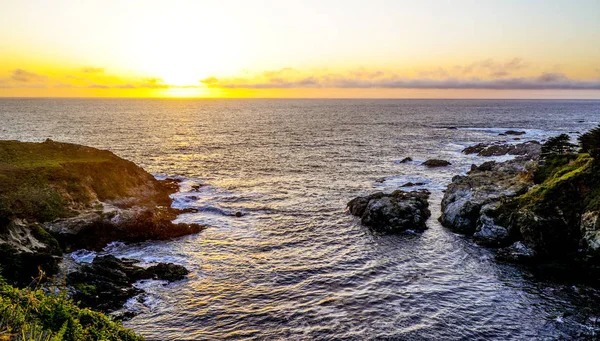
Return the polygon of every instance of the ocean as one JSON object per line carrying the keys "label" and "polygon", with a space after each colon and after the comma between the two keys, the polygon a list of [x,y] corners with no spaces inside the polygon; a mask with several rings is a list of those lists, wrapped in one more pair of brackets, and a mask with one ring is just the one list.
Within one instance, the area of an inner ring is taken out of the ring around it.
{"label": "ocean", "polygon": [[[186,266],[191,272],[189,278],[178,282],[144,281],[136,284],[148,293],[129,301],[125,308],[138,314],[124,323],[151,340],[367,340],[371,339],[510,340],[596,338],[600,330],[600,291],[579,280],[550,276],[532,268],[495,262],[494,251],[474,244],[470,239],[454,233],[437,223],[443,191],[454,175],[466,173],[471,165],[507,157],[485,158],[460,153],[463,148],[480,142],[505,141],[512,143],[543,139],[565,132],[574,137],[600,123],[600,101],[466,100],[212,100],[144,99],[0,99],[0,139],[43,142],[46,138],[107,149],[142,166],[157,177],[174,177],[182,180],[182,190],[174,195],[175,207],[196,208],[199,212],[181,215],[177,220],[209,225],[202,233],[175,240],[128,245],[113,243],[102,252],[141,260],[145,263],[172,262]],[[431,190],[429,228],[426,232],[389,235],[374,233],[345,211],[347,202],[356,196],[396,189],[407,181],[424,183],[414,188]],[[451,167],[427,169],[419,163],[434,158],[451,161]],[[96,253],[82,252],[70,255],[80,261],[90,261]],[[519,137],[498,135],[509,129],[526,131]],[[413,162],[398,162],[409,155]]]}

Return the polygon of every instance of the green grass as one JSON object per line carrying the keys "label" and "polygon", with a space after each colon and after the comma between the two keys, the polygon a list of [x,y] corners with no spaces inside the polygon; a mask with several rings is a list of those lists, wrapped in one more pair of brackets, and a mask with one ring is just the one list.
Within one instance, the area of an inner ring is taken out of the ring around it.
{"label": "green grass", "polygon": [[63,290],[57,294],[47,293],[38,289],[18,289],[6,284],[0,277],[0,340],[73,341],[101,340],[114,341],[136,341],[144,339],[132,331],[123,327],[120,322],[114,321],[104,314],[84,308],[80,308],[67,298]]}
{"label": "green grass", "polygon": [[32,143],[16,141],[5,141],[0,141],[0,164],[7,166],[24,169],[33,169],[43,167],[58,167],[65,163],[75,163],[79,162],[92,163],[111,161],[117,158],[111,153],[106,151],[94,150],[86,147],[69,144],[60,144],[50,141],[42,143]]}
{"label": "green grass", "polygon": [[552,168],[550,167],[544,171],[546,174],[544,181],[519,198],[523,204],[531,204],[546,200],[549,195],[554,195],[560,190],[559,187],[569,183],[572,180],[582,175],[588,175],[593,165],[593,159],[587,154],[581,154],[576,158],[566,162],[563,158],[560,163],[554,163]]}

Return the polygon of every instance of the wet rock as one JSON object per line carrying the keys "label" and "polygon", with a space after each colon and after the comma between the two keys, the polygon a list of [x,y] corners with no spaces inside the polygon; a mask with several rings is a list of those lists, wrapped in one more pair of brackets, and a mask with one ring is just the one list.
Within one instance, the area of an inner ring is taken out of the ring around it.
{"label": "wet rock", "polygon": [[400,163],[407,163],[412,161],[414,160],[410,157],[406,157],[399,162]]}
{"label": "wet rock", "polygon": [[497,210],[501,204],[498,200],[489,204],[482,206],[479,213],[480,215],[476,225],[476,229],[473,235],[475,241],[481,244],[498,247],[506,244],[509,239],[509,232],[508,228],[499,224],[495,218]]}
{"label": "wet rock", "polygon": [[414,182],[412,182],[408,182],[404,184],[399,187],[407,187],[422,186],[426,184],[422,182],[412,183]]}
{"label": "wet rock", "polygon": [[508,247],[503,248],[498,250],[496,254],[496,259],[504,261],[518,263],[522,263],[529,262],[534,260],[536,256],[536,252],[530,247],[521,241],[518,241]]}
{"label": "wet rock", "polygon": [[432,159],[428,160],[421,164],[423,165],[430,168],[441,167],[445,167],[451,165],[451,163],[445,160],[435,159]]}
{"label": "wet rock", "polygon": [[202,184],[195,184],[191,186],[192,190],[197,192],[197,191],[201,190],[199,189],[205,186]]}
{"label": "wet rock", "polygon": [[527,132],[523,131],[508,130],[503,133],[506,135],[522,135],[527,134],[525,133]]}
{"label": "wet rock", "polygon": [[149,278],[155,279],[166,280],[170,282],[177,281],[184,279],[189,273],[189,272],[186,268],[182,266],[169,263],[159,263],[159,264],[152,266],[148,268],[143,272],[143,276]]}
{"label": "wet rock", "polygon": [[495,156],[512,155],[523,156],[529,159],[535,159],[539,158],[541,151],[541,144],[536,141],[529,141],[524,143],[514,144],[508,144],[503,142],[487,143],[482,143],[465,148],[462,152],[465,154],[475,154],[486,157]]}
{"label": "wet rock", "polygon": [[425,223],[431,214],[428,208],[428,202],[429,192],[425,191],[420,191],[406,192],[398,190],[390,194],[386,194],[379,192],[368,196],[358,197],[348,203],[349,211],[354,215],[360,217],[363,224],[379,231],[388,232],[397,232],[409,229],[422,231],[427,228]]}
{"label": "wet rock", "polygon": [[145,269],[136,265],[139,261],[128,259],[119,259],[110,255],[97,257],[91,264],[83,264],[76,270],[67,275],[67,284],[73,288],[74,293],[73,297],[75,301],[79,301],[86,306],[105,312],[110,312],[121,308],[128,299],[143,292],[132,285],[137,281],[144,279],[157,279],[171,281],[182,280],[189,272],[185,267],[169,263],[161,263]]}
{"label": "wet rock", "polygon": [[159,180],[159,183],[161,183],[165,189],[166,189],[171,192],[176,192],[179,190],[181,181],[180,179],[172,178],[167,178],[163,180]]}
{"label": "wet rock", "polygon": [[243,213],[239,211],[238,210],[235,214],[236,217],[242,217],[243,215]]}

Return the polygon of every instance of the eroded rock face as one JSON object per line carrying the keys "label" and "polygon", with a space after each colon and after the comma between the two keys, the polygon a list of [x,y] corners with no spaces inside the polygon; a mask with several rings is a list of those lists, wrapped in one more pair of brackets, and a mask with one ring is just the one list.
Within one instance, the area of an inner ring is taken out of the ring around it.
{"label": "eroded rock face", "polygon": [[592,255],[596,257],[600,255],[600,211],[588,211],[583,214],[581,220],[581,235],[582,233],[581,243],[587,254]]}
{"label": "eroded rock face", "polygon": [[455,176],[445,192],[441,205],[442,213],[439,220],[445,226],[457,232],[469,235],[478,234],[474,237],[483,243],[490,244],[502,244],[508,236],[508,229],[495,220],[493,212],[498,208],[500,202],[505,199],[515,197],[524,193],[533,185],[531,168],[535,166],[523,160],[513,160],[504,163],[488,162],[479,167],[475,167],[465,176]]}
{"label": "eroded rock face", "polygon": [[429,192],[425,191],[420,191],[406,192],[398,190],[390,194],[386,194],[379,192],[368,196],[358,197],[348,203],[349,211],[354,215],[360,217],[363,224],[376,230],[390,233],[402,231],[409,229],[422,231],[426,229],[426,221],[431,214],[428,208],[428,202]]}
{"label": "eroded rock face", "polygon": [[474,239],[479,243],[491,246],[498,246],[505,245],[509,238],[510,237],[509,228],[500,223],[496,216],[497,215],[496,211],[500,208],[500,201],[495,201],[490,203],[489,203],[482,206],[479,213],[479,218],[477,222],[475,232],[473,235]]}
{"label": "eroded rock face", "polygon": [[169,263],[162,263],[146,268],[135,265],[139,261],[128,259],[120,259],[109,255],[95,258],[91,264],[83,264],[75,271],[67,274],[67,284],[73,287],[74,292],[73,297],[75,301],[80,301],[86,306],[105,312],[110,312],[121,308],[128,299],[143,292],[132,285],[135,281],[146,279],[153,279],[166,280],[171,282],[183,279],[189,272],[185,267]]}

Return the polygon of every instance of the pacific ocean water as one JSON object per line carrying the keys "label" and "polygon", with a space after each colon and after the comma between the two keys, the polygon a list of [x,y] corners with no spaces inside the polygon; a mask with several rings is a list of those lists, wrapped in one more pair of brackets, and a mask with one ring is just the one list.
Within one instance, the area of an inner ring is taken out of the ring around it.
{"label": "pacific ocean water", "polygon": [[[466,173],[471,166],[491,159],[461,154],[462,148],[479,142],[540,140],[565,132],[574,137],[600,123],[600,101],[468,100],[200,100],[153,99],[0,99],[0,138],[39,142],[47,138],[107,149],[140,165],[158,177],[175,177],[182,180],[182,190],[174,195],[175,206],[197,208],[199,212],[182,215],[177,220],[208,225],[202,233],[175,240],[128,245],[113,243],[103,252],[141,260],[147,265],[157,262],[172,262],[186,266],[191,272],[189,279],[169,284],[155,280],[136,283],[148,293],[129,301],[124,309],[138,313],[124,324],[152,340],[513,340],[596,339],[600,330],[600,291],[580,279],[547,276],[543,271],[494,261],[494,250],[481,247],[437,223],[443,191],[454,175]],[[345,211],[348,200],[377,191],[392,191],[407,182],[422,182],[431,193],[430,206],[432,213],[426,232],[385,235],[374,233]],[[419,164],[431,157],[451,161],[451,167],[428,169]],[[509,129],[526,131],[519,140],[499,134]],[[81,251],[73,256],[79,261],[90,261],[96,254]],[[402,164],[398,162],[409,155],[414,161]]]}

